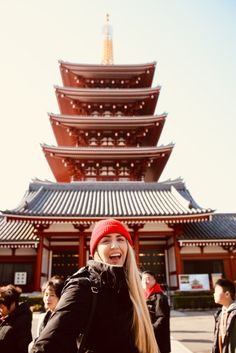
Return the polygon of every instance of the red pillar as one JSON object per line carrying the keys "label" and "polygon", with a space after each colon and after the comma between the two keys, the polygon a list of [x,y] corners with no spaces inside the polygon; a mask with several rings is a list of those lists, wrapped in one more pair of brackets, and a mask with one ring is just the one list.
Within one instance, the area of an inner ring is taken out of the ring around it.
{"label": "red pillar", "polygon": [[82,267],[85,266],[85,236],[84,232],[82,233],[80,233],[79,238],[79,261],[78,265],[80,269]]}
{"label": "red pillar", "polygon": [[34,286],[34,290],[41,290],[41,274],[42,264],[43,252],[44,234],[43,235],[44,230],[49,228],[50,225],[48,224],[36,224],[34,225],[35,229],[34,232],[39,238],[39,242],[37,252],[36,264],[35,275]]}
{"label": "red pillar", "polygon": [[139,238],[138,231],[134,231],[134,246],[136,261],[138,268],[140,264],[140,260],[139,255],[140,251]]}
{"label": "red pillar", "polygon": [[233,250],[229,250],[229,256],[230,272],[231,272],[230,275],[230,279],[235,282],[236,282],[235,267],[236,261],[236,257],[234,257],[234,255]]}
{"label": "red pillar", "polygon": [[144,224],[130,224],[128,225],[130,229],[133,229],[133,239],[135,254],[137,266],[139,267],[140,263],[139,253],[140,253],[139,235],[139,231],[142,227],[143,229]]}
{"label": "red pillar", "polygon": [[174,227],[174,237],[173,235],[174,243],[174,247],[176,262],[176,268],[177,284],[179,288],[179,277],[178,275],[182,273],[183,270],[182,265],[180,250],[180,247],[178,241],[178,237],[181,233],[182,232],[182,228],[179,224],[178,226]]}
{"label": "red pillar", "polygon": [[35,273],[34,290],[40,291],[41,290],[40,286],[41,287],[40,283],[41,281],[41,272],[42,264],[43,246],[43,236],[38,234],[39,236],[39,242],[37,252],[36,266]]}
{"label": "red pillar", "polygon": [[85,229],[89,228],[91,226],[88,224],[73,224],[74,228],[78,230],[79,230],[79,238],[78,255],[79,255],[78,264],[79,268],[85,266],[85,261],[86,261],[85,257],[85,253],[86,237]]}

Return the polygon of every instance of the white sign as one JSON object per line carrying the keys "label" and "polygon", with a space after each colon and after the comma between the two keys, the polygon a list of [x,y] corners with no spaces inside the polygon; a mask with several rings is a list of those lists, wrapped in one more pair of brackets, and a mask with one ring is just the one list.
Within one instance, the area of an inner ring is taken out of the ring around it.
{"label": "white sign", "polygon": [[209,278],[208,274],[183,274],[179,275],[179,282],[180,290],[185,291],[193,291],[206,290],[210,290]]}
{"label": "white sign", "polygon": [[14,284],[17,285],[26,285],[27,283],[27,272],[15,272],[14,280]]}

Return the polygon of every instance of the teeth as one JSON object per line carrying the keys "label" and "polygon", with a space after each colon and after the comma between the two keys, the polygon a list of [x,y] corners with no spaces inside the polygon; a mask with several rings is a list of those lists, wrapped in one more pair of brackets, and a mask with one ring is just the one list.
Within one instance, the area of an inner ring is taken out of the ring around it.
{"label": "teeth", "polygon": [[117,257],[122,256],[118,253],[110,255],[110,257]]}

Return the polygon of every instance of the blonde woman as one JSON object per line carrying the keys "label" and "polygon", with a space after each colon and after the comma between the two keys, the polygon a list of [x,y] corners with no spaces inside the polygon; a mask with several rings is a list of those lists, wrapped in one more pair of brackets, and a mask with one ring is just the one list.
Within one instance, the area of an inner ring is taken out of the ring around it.
{"label": "blonde woman", "polygon": [[[54,313],[39,337],[31,352],[59,353],[76,353],[78,348],[76,341],[79,335],[85,334],[83,344],[83,352],[100,353],[159,353],[152,327],[149,314],[143,293],[140,276],[133,253],[131,236],[120,221],[112,219],[107,219],[98,222],[95,226],[91,236],[90,249],[93,259],[88,262],[87,266],[76,273],[67,281],[60,300]],[[98,296],[92,319],[90,314],[94,295]],[[96,288],[97,294],[93,294],[91,287]]]}

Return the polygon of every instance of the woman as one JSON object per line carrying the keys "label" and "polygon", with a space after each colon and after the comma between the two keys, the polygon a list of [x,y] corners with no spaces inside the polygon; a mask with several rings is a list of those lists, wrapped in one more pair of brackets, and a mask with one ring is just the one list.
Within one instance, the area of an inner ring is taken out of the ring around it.
{"label": "woman", "polygon": [[0,287],[0,351],[2,353],[28,353],[28,346],[32,339],[31,330],[32,314],[27,303],[19,303],[20,293],[21,295],[21,289],[11,284],[6,286]]}
{"label": "woman", "polygon": [[54,311],[59,300],[60,299],[62,290],[64,285],[64,281],[59,277],[55,276],[51,277],[46,283],[43,284],[42,289],[43,298],[44,306],[46,312],[41,314],[39,318],[37,329],[37,336],[36,334],[37,338],[41,332],[46,325],[50,317]]}
{"label": "woman", "polygon": [[85,352],[102,353],[158,353],[158,350],[143,292],[140,276],[136,264],[132,248],[133,244],[131,237],[126,229],[119,221],[112,219],[107,219],[98,222],[95,226],[91,236],[90,245],[91,254],[93,258],[84,269],[79,271],[79,277],[73,275],[67,282],[63,290],[62,296],[53,315],[37,340],[31,352],[60,353],[73,353],[77,351],[76,340],[80,334],[85,333],[94,294],[91,290],[91,282],[96,284],[98,288],[97,301],[89,332],[85,344]]}

